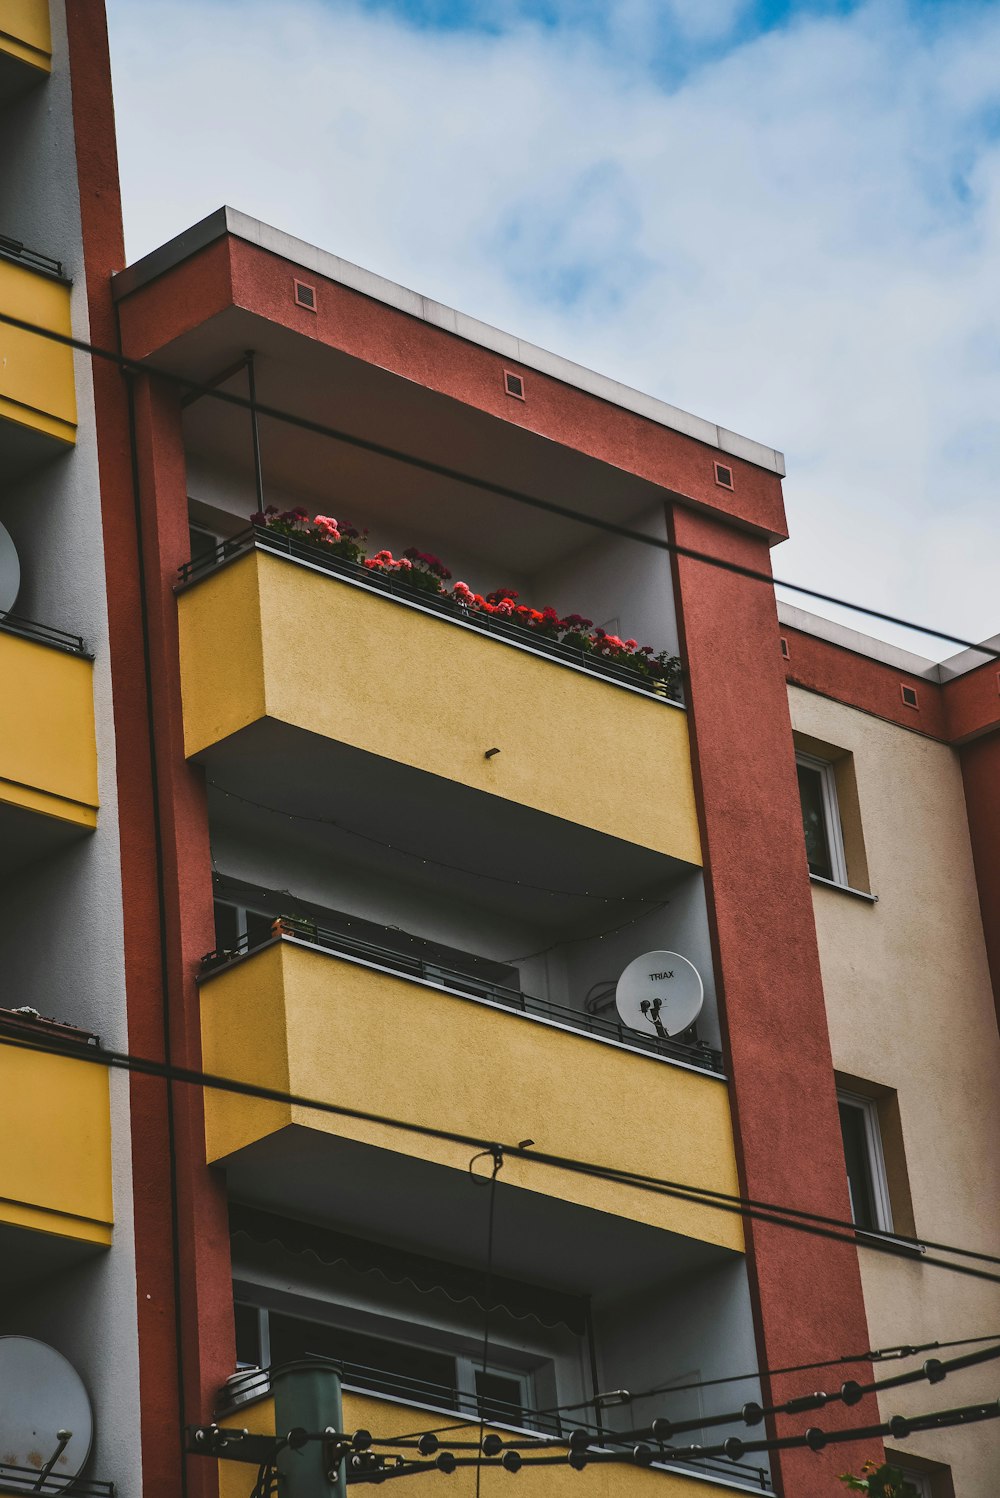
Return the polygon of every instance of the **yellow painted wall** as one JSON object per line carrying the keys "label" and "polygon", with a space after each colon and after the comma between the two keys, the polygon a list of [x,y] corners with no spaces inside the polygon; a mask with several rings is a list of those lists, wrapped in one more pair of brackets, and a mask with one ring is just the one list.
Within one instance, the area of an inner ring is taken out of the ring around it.
{"label": "yellow painted wall", "polygon": [[[546,1151],[733,1193],[738,1189],[727,1089],[721,1081],[412,983],[285,940],[209,979],[201,989],[204,1058],[207,1070],[487,1140],[533,1139]],[[213,1161],[292,1123],[466,1170],[469,1148],[285,1105],[210,1093],[206,1097],[208,1159]],[[743,1242],[738,1218],[704,1207],[513,1159],[504,1164],[504,1182],[739,1250]],[[402,1036],[396,1017],[405,1007],[411,1022]]]}
{"label": "yellow painted wall", "polygon": [[[567,1466],[524,1468],[515,1475],[496,1469],[482,1469],[479,1490],[496,1494],[496,1498],[514,1491],[538,1498],[551,1494],[573,1498],[626,1498],[635,1491],[653,1498],[710,1498],[714,1494],[732,1498],[733,1488],[671,1472],[645,1470],[618,1464],[591,1466],[578,1473]],[[446,1416],[362,1394],[346,1392],[343,1397],[344,1428],[349,1433],[364,1428],[377,1438],[398,1436],[406,1432],[433,1429],[450,1423]],[[451,1493],[458,1498],[471,1498],[477,1491],[475,1467],[449,1474],[430,1472],[403,1481],[435,1494]],[[274,1400],[266,1397],[219,1422],[222,1426],[244,1428],[255,1434],[273,1434],[275,1430]],[[248,1466],[230,1461],[219,1461],[220,1498],[246,1498]],[[478,1425],[454,1431],[454,1440],[478,1438]],[[500,1436],[510,1439],[509,1432],[499,1431]]]}
{"label": "yellow painted wall", "polygon": [[0,0],[0,50],[46,73],[51,68],[51,35],[48,0]]}
{"label": "yellow painted wall", "polygon": [[[701,862],[685,712],[625,690],[259,551],[247,556],[184,593],[179,601],[186,753],[192,756],[265,714],[321,735],[685,860]],[[487,762],[483,751],[496,745],[502,752]]]}
{"label": "yellow painted wall", "polygon": [[[74,442],[77,415],[71,350],[44,337],[0,323],[0,450],[2,454],[3,419],[65,443]],[[0,259],[0,310],[64,335],[71,333],[69,287],[22,265]]]}
{"label": "yellow painted wall", "polygon": [[[916,1234],[994,1253],[1000,1250],[1000,1048],[970,847],[960,766],[955,750],[863,713],[793,687],[789,697],[794,728],[853,754],[860,818],[875,906],[814,884],[814,905],[835,1068],[846,1075],[893,1089],[898,1095],[899,1122]],[[860,1254],[872,1346],[980,1335],[999,1329],[997,1287],[862,1248]],[[904,1448],[953,1465],[958,1498],[994,1498],[1000,1467],[1000,1430],[987,1426],[910,1438]],[[996,1398],[996,1365],[953,1377],[938,1390],[893,1391],[882,1403],[885,1417]]]}
{"label": "yellow painted wall", "polygon": [[0,1040],[0,1209],[0,1222],[86,1243],[109,1245],[113,1223],[108,1076],[103,1066],[21,1048]]}
{"label": "yellow painted wall", "polygon": [[34,811],[87,829],[96,826],[98,798],[92,663],[76,655],[0,631],[0,771],[0,802]]}

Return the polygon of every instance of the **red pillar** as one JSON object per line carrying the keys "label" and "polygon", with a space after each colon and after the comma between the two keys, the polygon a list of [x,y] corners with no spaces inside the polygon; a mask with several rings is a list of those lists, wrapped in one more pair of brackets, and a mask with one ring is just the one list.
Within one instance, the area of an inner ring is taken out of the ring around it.
{"label": "red pillar", "polygon": [[[144,378],[136,385],[135,420],[145,584],[145,613],[152,698],[152,770],[157,791],[158,835],[145,853],[159,864],[158,922],[162,919],[165,940],[163,971],[171,1060],[180,1067],[201,1066],[199,958],[215,946],[208,819],[203,773],[184,759],[175,586],[178,568],[189,553],[186,477],[179,404],[175,391]],[[173,1091],[173,1139],[180,1294],[180,1349],[176,1349],[173,1317],[166,1317],[167,1292],[174,1275],[170,1189],[169,1135],[163,1083],[144,1083],[149,1096],[148,1136],[136,1144],[137,1186],[158,1226],[140,1267],[140,1277],[155,1286],[165,1308],[159,1338],[164,1374],[182,1364],[185,1422],[202,1423],[210,1419],[218,1387],[236,1368],[226,1190],[222,1176],[206,1165],[203,1095],[191,1084],[175,1084]],[[150,1493],[177,1494],[180,1411],[163,1409],[164,1426],[147,1430],[157,1472],[163,1472],[164,1485],[149,1484]],[[215,1463],[192,1457],[188,1461],[189,1493],[207,1497],[217,1488]],[[161,1007],[148,1006],[144,1054],[164,1055],[167,1040]],[[144,1429],[151,1424],[143,1407]]]}
{"label": "red pillar", "polygon": [[[686,657],[693,756],[736,1138],[744,1194],[844,1220],[851,1217],[798,794],[786,688],[773,588],[705,563],[674,557],[681,644]],[[762,1366],[781,1367],[867,1350],[869,1341],[856,1248],[769,1224],[747,1221],[747,1251]],[[786,1498],[816,1498],[841,1491],[835,1476],[882,1452],[878,1440],[813,1451],[780,1452],[774,1462],[776,1482]],[[673,538],[681,545],[770,574],[767,542],[708,516],[676,506],[671,517]],[[763,1381],[765,1399],[776,1401],[872,1375],[869,1364]],[[779,1436],[818,1426],[873,1424],[880,1419],[872,1397],[849,1410],[836,1406],[808,1417],[778,1421]]]}

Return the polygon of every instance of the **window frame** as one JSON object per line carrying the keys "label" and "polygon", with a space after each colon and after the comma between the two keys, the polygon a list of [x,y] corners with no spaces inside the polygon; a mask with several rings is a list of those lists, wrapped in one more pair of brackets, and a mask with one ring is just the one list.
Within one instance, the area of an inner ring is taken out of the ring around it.
{"label": "window frame", "polygon": [[[823,807],[824,823],[830,860],[832,878],[825,881],[849,889],[847,866],[836,781],[836,771],[834,763],[819,758],[804,751],[795,750],[795,764],[819,773]],[[811,878],[826,878],[809,870]]]}
{"label": "window frame", "polygon": [[[842,1104],[861,1112],[863,1116],[867,1162],[876,1222],[875,1228],[866,1228],[854,1222],[858,1233],[876,1233],[880,1235],[892,1235],[894,1231],[892,1209],[876,1100],[839,1088],[836,1092],[838,1107]],[[854,1209],[852,1201],[852,1220],[854,1217]]]}

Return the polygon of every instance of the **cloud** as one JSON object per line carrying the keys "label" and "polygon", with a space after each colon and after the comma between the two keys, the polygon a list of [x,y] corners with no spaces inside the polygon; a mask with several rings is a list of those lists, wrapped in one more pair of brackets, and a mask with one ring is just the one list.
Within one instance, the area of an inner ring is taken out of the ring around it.
{"label": "cloud", "polygon": [[[111,0],[112,45],[129,252],[133,259],[224,201],[448,303],[787,452],[791,539],[774,554],[778,574],[977,638],[1000,629],[994,577],[1000,408],[1000,306],[994,286],[1000,251],[1000,13],[994,6],[873,2],[836,15],[800,12],[779,27],[741,34],[749,9],[735,0],[675,1],[668,7],[683,65],[672,72],[641,41],[664,8],[646,0],[614,0],[603,32],[586,8],[509,2],[497,32],[471,24],[415,25],[390,8],[309,0]],[[919,649],[919,642],[872,624],[869,630]],[[684,49],[693,39],[718,43],[697,57]]]}

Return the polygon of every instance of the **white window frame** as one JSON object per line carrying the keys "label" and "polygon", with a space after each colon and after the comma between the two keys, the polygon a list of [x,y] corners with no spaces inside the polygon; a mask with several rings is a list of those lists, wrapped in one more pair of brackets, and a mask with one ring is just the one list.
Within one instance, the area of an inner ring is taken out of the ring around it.
{"label": "white window frame", "polygon": [[[866,1147],[876,1221],[876,1232],[892,1234],[894,1230],[888,1184],[878,1116],[877,1104],[873,1099],[837,1089],[837,1101],[861,1112],[864,1120]],[[869,1230],[858,1228],[862,1232]]]}
{"label": "white window frame", "polygon": [[[848,880],[834,764],[801,751],[795,751],[796,763],[819,773],[823,800],[823,811],[833,877],[832,882],[847,887]],[[823,876],[810,875],[819,878]]]}
{"label": "white window frame", "polygon": [[920,1473],[899,1463],[892,1455],[887,1455],[887,1461],[901,1472],[905,1480],[912,1484],[915,1488],[919,1498],[933,1498],[933,1491],[930,1477],[925,1473]]}

